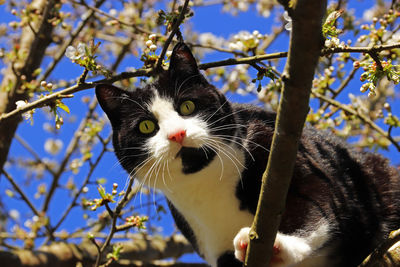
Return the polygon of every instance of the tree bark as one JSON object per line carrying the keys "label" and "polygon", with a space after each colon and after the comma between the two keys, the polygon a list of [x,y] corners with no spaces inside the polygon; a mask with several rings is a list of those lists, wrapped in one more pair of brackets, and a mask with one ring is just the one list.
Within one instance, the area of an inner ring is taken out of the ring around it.
{"label": "tree bark", "polygon": [[[56,11],[54,6],[61,2],[58,0],[35,0],[29,5],[41,14],[41,18],[38,23],[30,22],[32,27],[26,26],[22,29],[21,37],[15,45],[27,57],[23,57],[15,62],[11,62],[7,68],[6,72],[0,86],[0,114],[8,113],[16,108],[15,102],[19,100],[27,100],[29,97],[29,92],[21,88],[23,81],[29,82],[36,77],[31,76],[35,69],[40,67],[41,62],[44,57],[46,49],[52,40],[52,32],[54,27],[49,20],[53,17]],[[0,123],[0,169],[2,169],[6,161],[11,143],[19,123],[21,120],[21,115]]]}
{"label": "tree bark", "polygon": [[293,8],[289,10],[292,20],[292,26],[289,53],[282,79],[284,84],[278,111],[277,120],[267,167],[262,180],[262,185],[257,210],[250,234],[250,241],[247,252],[246,261],[246,266],[268,266],[271,258],[274,241],[280,224],[281,216],[284,211],[286,197],[293,172],[299,141],[309,108],[309,100],[315,69],[317,65],[323,42],[322,31],[322,19],[326,11],[326,0],[316,1],[299,0],[294,2]]}

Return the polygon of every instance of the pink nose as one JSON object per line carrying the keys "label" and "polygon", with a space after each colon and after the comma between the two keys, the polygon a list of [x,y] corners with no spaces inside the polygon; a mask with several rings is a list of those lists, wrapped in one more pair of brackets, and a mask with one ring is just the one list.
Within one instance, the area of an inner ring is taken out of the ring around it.
{"label": "pink nose", "polygon": [[171,141],[178,142],[176,143],[182,144],[183,141],[186,135],[186,130],[180,130],[172,134],[170,134],[168,135],[168,139]]}

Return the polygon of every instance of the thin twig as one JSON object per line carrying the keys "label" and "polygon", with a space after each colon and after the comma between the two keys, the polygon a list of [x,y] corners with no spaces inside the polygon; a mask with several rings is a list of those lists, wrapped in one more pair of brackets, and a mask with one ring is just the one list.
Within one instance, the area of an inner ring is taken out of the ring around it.
{"label": "thin twig", "polygon": [[[58,50],[59,51],[47,68],[43,75],[39,77],[38,81],[46,80],[51,73],[59,62],[63,57],[67,49],[74,41],[84,28],[86,25],[92,18],[95,12],[93,10],[89,11],[84,15],[85,19],[82,21],[80,23],[75,30],[71,35],[68,41],[63,44]],[[105,1],[106,0],[101,0],[96,3],[96,7],[100,7]]]}
{"label": "thin twig", "polygon": [[45,199],[42,209],[43,212],[46,212],[50,203],[50,202],[55,190],[58,186],[58,182],[66,167],[72,154],[78,146],[82,131],[83,131],[87,123],[92,116],[93,112],[97,105],[97,101],[95,99],[89,107],[86,117],[81,122],[79,126],[71,140],[67,148],[64,158],[61,163],[59,168],[53,177],[53,180],[50,187]]}
{"label": "thin twig", "polygon": [[72,201],[68,207],[64,212],[57,224],[53,227],[53,231],[59,228],[62,223],[66,218],[71,210],[71,209],[77,205],[77,201],[79,197],[83,191],[84,187],[86,187],[95,169],[98,165],[103,156],[107,150],[107,145],[110,141],[111,139],[111,135],[105,139],[103,144],[103,148],[96,160],[90,167],[90,169],[83,182],[78,191],[76,192]]}
{"label": "thin twig", "polygon": [[378,70],[382,71],[383,69],[381,62],[377,53],[375,50],[372,50],[369,52],[368,53],[375,62]]}
{"label": "thin twig", "polygon": [[0,115],[0,123],[6,120],[19,116],[28,111],[37,108],[41,107],[46,106],[54,102],[55,100],[65,98],[66,96],[70,97],[70,93],[71,94],[84,90],[92,88],[101,83],[112,83],[124,79],[128,79],[134,77],[145,76],[149,76],[153,73],[153,69],[143,69],[133,72],[123,72],[108,79],[103,79],[88,83],[84,83],[75,85],[56,92],[43,97],[24,106],[16,109],[8,113]]}
{"label": "thin twig", "polygon": [[134,28],[137,32],[141,33],[152,34],[152,32],[142,28],[133,23],[126,22],[119,19],[107,13],[96,7],[91,6],[81,1],[78,2],[78,1],[71,0],[71,2],[80,5],[82,5],[91,10],[102,15],[118,22],[119,24]]}
{"label": "thin twig", "polygon": [[394,43],[392,44],[382,45],[378,45],[371,47],[345,47],[327,48],[322,50],[321,55],[322,56],[323,56],[336,53],[347,53],[345,52],[352,53],[369,53],[373,51],[376,52],[380,52],[386,50],[394,49],[396,48],[400,48],[400,43]]}
{"label": "thin twig", "polygon": [[[358,69],[357,68],[353,68],[349,75],[347,76],[345,80],[342,81],[342,82],[336,90],[334,90],[333,95],[332,93],[331,99],[335,99],[346,87],[349,83],[354,77],[354,76]],[[322,110],[326,110],[330,105],[329,102],[325,102],[325,103],[321,108]]]}
{"label": "thin twig", "polygon": [[45,162],[43,162],[41,158],[36,152],[22,137],[17,134],[15,134],[15,139],[34,157],[36,162],[38,162],[44,166],[45,166],[46,170],[52,174],[53,175],[55,174],[54,170]]}
{"label": "thin twig", "polygon": [[170,43],[177,32],[178,32],[180,24],[181,24],[185,16],[186,11],[189,3],[189,0],[185,0],[184,4],[182,8],[181,12],[176,20],[174,24],[171,32],[169,36],[165,42],[161,53],[155,66],[155,70],[159,70],[162,64],[162,62],[164,58]]}
{"label": "thin twig", "polygon": [[13,187],[18,193],[21,197],[23,201],[27,204],[34,214],[38,216],[39,217],[41,217],[41,214],[35,207],[26,195],[19,186],[14,180],[12,176],[10,175],[3,169],[1,171],[9,182],[10,182]]}
{"label": "thin twig", "polygon": [[126,192],[125,193],[123,197],[118,203],[113,213],[112,224],[111,229],[106,239],[97,256],[96,260],[95,267],[99,267],[102,257],[102,256],[106,249],[109,245],[114,234],[115,234],[117,227],[116,229],[117,220],[121,212],[123,207],[124,207],[128,200],[128,197],[132,189],[133,181],[134,183],[134,178],[130,177]]}
{"label": "thin twig", "polygon": [[396,142],[396,141],[390,134],[386,132],[376,124],[368,117],[349,107],[335,100],[329,98],[316,92],[312,92],[313,95],[334,106],[339,108],[344,111],[350,114],[354,115],[358,117],[365,123],[371,127],[373,129],[384,137],[388,139],[396,148],[400,153],[400,144]]}

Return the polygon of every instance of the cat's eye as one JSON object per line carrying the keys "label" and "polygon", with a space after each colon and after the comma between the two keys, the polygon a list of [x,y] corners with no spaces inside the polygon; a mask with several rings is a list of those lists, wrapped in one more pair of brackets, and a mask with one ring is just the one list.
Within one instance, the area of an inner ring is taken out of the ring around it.
{"label": "cat's eye", "polygon": [[153,132],[154,132],[156,127],[154,122],[150,120],[144,120],[139,123],[139,131],[144,134],[149,134]]}
{"label": "cat's eye", "polygon": [[195,110],[195,106],[194,102],[190,100],[185,100],[180,106],[180,113],[185,116],[188,115],[192,114]]}

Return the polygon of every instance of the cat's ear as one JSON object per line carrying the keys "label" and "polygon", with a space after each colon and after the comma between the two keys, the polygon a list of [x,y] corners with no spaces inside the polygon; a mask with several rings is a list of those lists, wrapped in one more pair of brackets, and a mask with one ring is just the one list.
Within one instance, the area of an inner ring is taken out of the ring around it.
{"label": "cat's ear", "polygon": [[191,76],[195,76],[200,74],[196,61],[188,46],[184,42],[180,42],[176,44],[173,50],[170,61],[170,65],[168,70],[171,78],[175,78],[180,77],[185,78]]}
{"label": "cat's ear", "polygon": [[98,101],[100,105],[112,123],[117,121],[119,119],[122,105],[126,100],[129,96],[128,96],[127,92],[119,88],[109,84],[98,84],[95,90]]}

